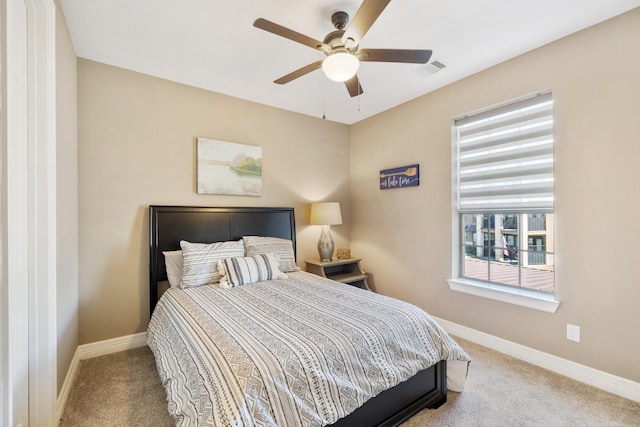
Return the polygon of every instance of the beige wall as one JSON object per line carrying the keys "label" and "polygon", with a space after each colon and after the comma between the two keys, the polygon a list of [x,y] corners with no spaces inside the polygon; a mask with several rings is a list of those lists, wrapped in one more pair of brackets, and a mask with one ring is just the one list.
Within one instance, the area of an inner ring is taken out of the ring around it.
{"label": "beige wall", "polygon": [[[378,291],[413,302],[434,315],[521,344],[636,381],[640,381],[636,355],[640,352],[638,302],[640,298],[640,284],[636,267],[638,260],[637,216],[640,209],[640,42],[640,8],[541,48],[357,124],[351,127],[352,249],[372,272]],[[553,88],[556,144],[556,267],[557,295],[562,304],[555,315],[451,291],[446,282],[451,273],[451,120],[454,116],[547,88]],[[421,187],[379,191],[377,175],[380,169],[415,163],[421,163]],[[582,326],[582,343],[565,340],[567,322]]]}
{"label": "beige wall", "polygon": [[77,59],[62,10],[57,3],[56,30],[56,122],[57,213],[57,264],[57,341],[58,345],[57,362],[57,376],[58,392],[60,391],[78,344],[78,203],[77,128]]}
{"label": "beige wall", "polygon": [[[219,206],[291,206],[295,208],[298,239],[298,264],[304,267],[304,258],[317,257],[315,246],[320,232],[319,226],[308,226],[308,202],[326,200],[342,202],[345,225],[332,227],[337,247],[349,240],[349,130],[348,126],[296,114],[86,60],[80,59],[78,63],[79,151],[79,300],[79,343],[83,344],[145,331],[148,323],[148,204]],[[263,150],[263,196],[257,197],[198,195],[195,191],[196,137],[203,137],[261,146]]]}
{"label": "beige wall", "polygon": [[[439,317],[639,382],[635,359],[640,343],[632,337],[640,325],[636,307],[640,294],[637,277],[632,268],[636,259],[635,217],[640,205],[639,191],[640,123],[640,46],[640,8],[529,53],[350,127],[287,112],[85,60],[78,60],[79,159],[79,344],[145,331],[148,319],[148,234],[147,206],[151,204],[292,206],[296,208],[299,265],[314,253],[319,228],[307,226],[309,201],[334,200],[342,202],[345,225],[333,227],[337,247],[351,241],[352,254],[362,257],[379,292],[413,302]],[[550,314],[450,291],[446,282],[451,270],[450,120],[454,116],[546,88],[553,88],[556,120],[556,280],[561,305],[557,313]],[[195,194],[195,138],[199,136],[263,146],[264,161],[264,193],[262,197],[206,196]],[[419,188],[379,191],[377,176],[380,169],[419,162],[423,181]],[[582,326],[582,343],[565,340],[567,322]]]}

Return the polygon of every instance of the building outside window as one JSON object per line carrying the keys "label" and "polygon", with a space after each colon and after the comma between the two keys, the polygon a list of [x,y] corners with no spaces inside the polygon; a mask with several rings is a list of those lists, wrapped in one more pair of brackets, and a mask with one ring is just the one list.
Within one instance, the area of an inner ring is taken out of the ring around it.
{"label": "building outside window", "polygon": [[553,214],[460,214],[464,238],[462,243],[465,255],[461,268],[464,277],[511,286],[521,287],[553,294],[555,289],[554,276]]}

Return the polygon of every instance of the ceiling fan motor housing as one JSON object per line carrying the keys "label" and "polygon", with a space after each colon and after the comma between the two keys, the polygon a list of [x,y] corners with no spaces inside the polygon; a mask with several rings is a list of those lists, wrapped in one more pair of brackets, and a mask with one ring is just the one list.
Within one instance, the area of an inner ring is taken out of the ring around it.
{"label": "ceiling fan motor housing", "polygon": [[344,44],[342,40],[342,35],[344,34],[344,30],[337,30],[327,34],[322,42],[333,50],[337,48],[344,48]]}
{"label": "ceiling fan motor housing", "polygon": [[339,11],[332,14],[331,19],[332,23],[336,29],[336,30],[329,33],[324,37],[323,43],[328,46],[332,51],[324,53],[328,55],[340,51],[354,53],[356,46],[350,49],[346,49],[345,44],[342,38],[345,32],[345,29],[349,20],[349,15],[343,11]]}

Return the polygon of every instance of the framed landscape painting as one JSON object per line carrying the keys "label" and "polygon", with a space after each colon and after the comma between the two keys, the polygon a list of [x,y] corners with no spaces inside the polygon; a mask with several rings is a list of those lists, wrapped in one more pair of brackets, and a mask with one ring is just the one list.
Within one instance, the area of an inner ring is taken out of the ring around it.
{"label": "framed landscape painting", "polygon": [[197,142],[197,194],[237,195],[248,196],[261,196],[262,188],[262,148],[258,146],[247,145],[198,137]]}

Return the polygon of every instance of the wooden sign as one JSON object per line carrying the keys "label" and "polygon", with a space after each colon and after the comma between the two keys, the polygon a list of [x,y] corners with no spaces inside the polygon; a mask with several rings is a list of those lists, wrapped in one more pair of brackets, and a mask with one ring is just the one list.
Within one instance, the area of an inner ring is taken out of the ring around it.
{"label": "wooden sign", "polygon": [[380,190],[419,186],[420,180],[419,164],[414,164],[380,171]]}

